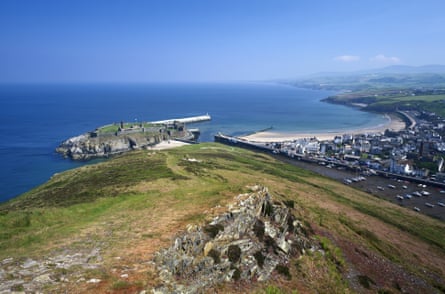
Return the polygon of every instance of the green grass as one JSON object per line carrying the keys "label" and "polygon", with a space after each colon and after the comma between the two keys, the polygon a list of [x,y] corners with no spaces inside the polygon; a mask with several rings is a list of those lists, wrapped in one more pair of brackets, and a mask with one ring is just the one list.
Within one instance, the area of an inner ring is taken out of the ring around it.
{"label": "green grass", "polygon": [[145,153],[131,153],[125,156],[120,156],[113,159],[113,160],[94,165],[85,166],[79,169],[69,171],[55,176],[48,182],[17,199],[11,201],[6,203],[0,207],[0,213],[7,213],[11,211],[39,207],[57,207],[68,206],[81,203],[90,202],[102,197],[113,197],[119,195],[127,188],[142,181],[153,181],[164,178],[178,180],[184,179],[184,176],[176,174],[165,165],[166,157],[161,154],[150,159]]}
{"label": "green grass", "polygon": [[327,257],[334,263],[339,267],[344,267],[345,265],[345,261],[342,253],[340,249],[333,244],[332,243],[328,238],[321,236],[320,235],[319,239],[321,247],[325,252]]}
{"label": "green grass", "polygon": [[98,133],[103,134],[109,133],[113,133],[117,132],[119,128],[119,124],[115,124],[111,125],[108,125],[98,128]]}
{"label": "green grass", "polygon": [[[106,125],[99,128],[97,130],[99,134],[112,134],[116,133],[119,129],[120,127],[120,123],[116,123],[114,124]],[[141,123],[130,123],[126,122],[123,124],[124,128],[139,127],[140,127]],[[149,123],[143,122],[141,127],[148,128],[156,126],[156,125]]]}
{"label": "green grass", "polygon": [[0,251],[2,251],[1,257],[7,254],[38,250],[42,245],[49,240],[57,240],[66,236],[72,235],[91,224],[109,216],[120,214],[123,210],[129,212],[138,210],[149,209],[155,204],[156,200],[160,196],[157,192],[152,193],[136,194],[124,194],[109,198],[100,198],[92,202],[77,204],[66,207],[58,208],[36,208],[28,212],[18,211],[12,211],[7,214],[0,215]]}
{"label": "green grass", "polygon": [[[201,223],[209,218],[210,209],[233,201],[234,196],[247,191],[246,185],[261,184],[266,185],[274,196],[287,202],[308,232],[324,230],[337,238],[346,238],[353,243],[364,244],[382,256],[417,274],[422,274],[411,268],[409,264],[413,264],[411,257],[381,238],[375,230],[341,212],[349,209],[364,218],[377,219],[393,230],[399,230],[412,236],[412,242],[427,243],[434,252],[445,252],[444,224],[375,198],[297,167],[278,161],[268,155],[218,144],[206,143],[160,152],[139,151],[129,153],[95,165],[86,166],[58,174],[46,183],[11,201],[0,205],[0,258],[38,255],[67,244],[82,246],[85,235],[120,252],[135,242],[170,241],[171,229],[184,230],[186,223]],[[289,265],[289,273],[293,279],[282,283],[298,283],[302,280],[322,292],[333,287],[340,293],[349,287],[342,276],[348,265],[341,248],[329,237],[320,237],[320,245],[328,253],[324,257],[316,253],[304,256],[299,264],[301,271]],[[135,286],[119,282],[115,285],[110,284],[110,289],[122,289]],[[171,220],[173,225],[167,230],[162,230],[160,225]],[[306,277],[304,271],[317,272],[313,277]],[[186,158],[195,158],[200,162],[189,162]],[[292,286],[285,285],[276,289],[288,289]],[[329,207],[338,208],[339,213]]]}
{"label": "green grass", "polygon": [[269,285],[270,286],[267,286],[263,293],[268,294],[285,294],[286,292],[277,287]]}
{"label": "green grass", "polygon": [[337,264],[330,258],[325,256],[319,252],[314,252],[316,253],[306,255],[296,261],[295,266],[297,273],[304,282],[311,285],[310,290],[316,293],[349,293],[348,284],[342,273],[339,269]]}
{"label": "green grass", "polygon": [[[421,219],[416,219],[402,214],[397,210],[387,209],[378,205],[358,201],[336,192],[331,187],[315,183],[311,180],[317,176],[313,173],[282,162],[276,161],[262,154],[257,154],[244,150],[238,150],[233,153],[222,147],[217,153],[212,149],[201,148],[203,145],[193,145],[175,151],[172,157],[172,151],[149,156],[146,152],[134,152],[97,165],[87,166],[60,174],[54,177],[50,181],[18,198],[0,206],[0,222],[3,229],[0,236],[7,236],[14,235],[15,231],[34,230],[34,224],[46,225],[51,223],[55,225],[60,224],[66,225],[65,220],[71,220],[76,221],[76,215],[80,213],[86,214],[88,220],[117,204],[135,205],[135,209],[143,209],[138,205],[141,195],[124,192],[139,182],[153,182],[160,179],[176,181],[187,181],[189,177],[195,176],[206,179],[212,185],[203,194],[203,201],[214,201],[218,203],[220,197],[217,192],[228,188],[229,184],[219,172],[225,170],[232,173],[235,169],[244,170],[254,170],[262,174],[307,185],[324,194],[329,195],[332,200],[353,208],[364,213],[381,219],[445,250],[445,238],[437,232],[442,226],[432,225]],[[172,163],[185,169],[186,173],[180,174],[167,166],[167,157]],[[191,154],[197,158],[203,158],[202,163],[188,162],[182,159]],[[185,201],[187,193],[177,192],[172,195],[180,202]],[[59,210],[55,207],[67,207],[67,210]],[[240,165],[237,169],[232,162]],[[14,227],[13,232],[8,230]]]}

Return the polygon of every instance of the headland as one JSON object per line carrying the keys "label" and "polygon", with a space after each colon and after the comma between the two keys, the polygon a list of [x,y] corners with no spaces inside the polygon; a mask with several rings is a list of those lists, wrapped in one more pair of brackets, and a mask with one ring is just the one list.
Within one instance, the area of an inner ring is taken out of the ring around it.
{"label": "headland", "polygon": [[89,160],[95,158],[103,158],[133,150],[142,149],[165,149],[190,143],[196,142],[200,134],[199,129],[188,129],[186,123],[205,121],[211,120],[211,116],[207,115],[201,116],[150,122],[134,123],[123,122],[111,124],[100,127],[93,131],[74,137],[68,139],[60,144],[55,151],[66,157],[76,160]]}

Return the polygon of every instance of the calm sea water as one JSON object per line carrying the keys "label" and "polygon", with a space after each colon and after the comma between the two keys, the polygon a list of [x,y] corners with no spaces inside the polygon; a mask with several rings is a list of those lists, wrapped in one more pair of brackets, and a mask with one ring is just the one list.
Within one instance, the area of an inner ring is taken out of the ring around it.
{"label": "calm sea water", "polygon": [[60,142],[68,138],[92,130],[101,125],[122,121],[150,121],[198,115],[209,113],[213,119],[209,122],[197,124],[201,131],[201,141],[213,141],[213,136],[219,131],[227,134],[238,135],[252,132],[273,126],[275,131],[300,131],[345,130],[359,127],[376,125],[384,122],[384,118],[378,115],[362,112],[351,108],[319,102],[331,93],[324,91],[313,91],[282,85],[249,83],[245,84],[187,84],[111,85],[0,85],[0,202],[16,196],[46,181],[55,173],[85,164],[61,158],[54,150]]}

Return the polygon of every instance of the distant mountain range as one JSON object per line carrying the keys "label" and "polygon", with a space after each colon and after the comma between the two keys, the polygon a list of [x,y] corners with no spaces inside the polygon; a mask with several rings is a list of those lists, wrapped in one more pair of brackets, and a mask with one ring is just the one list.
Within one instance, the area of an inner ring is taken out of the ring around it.
{"label": "distant mountain range", "polygon": [[400,88],[412,88],[445,89],[445,65],[431,65],[417,66],[395,65],[383,68],[348,72],[323,72],[298,78],[294,80],[283,81],[283,82],[304,88],[332,90],[336,91],[341,90],[360,91],[365,89],[378,88],[389,88],[393,87]]}
{"label": "distant mountain range", "polygon": [[389,66],[381,69],[373,70],[369,70],[366,72],[373,73],[371,72],[382,73],[407,74],[428,73],[445,73],[445,65],[429,65],[417,66],[397,65],[392,65],[394,66]]}
{"label": "distant mountain range", "polygon": [[428,73],[441,74],[445,74],[445,65],[439,65],[433,64],[431,65],[416,66],[400,65],[394,65],[382,68],[365,70],[346,72],[321,72],[313,74],[306,76],[306,78],[325,77],[353,76],[357,75],[374,74],[421,74]]}

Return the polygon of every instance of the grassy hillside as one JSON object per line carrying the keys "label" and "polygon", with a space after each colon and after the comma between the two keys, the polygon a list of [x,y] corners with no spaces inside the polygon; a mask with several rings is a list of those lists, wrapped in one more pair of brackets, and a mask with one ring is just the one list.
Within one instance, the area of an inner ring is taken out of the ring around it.
{"label": "grassy hillside", "polygon": [[326,98],[325,101],[340,104],[345,104],[347,105],[357,103],[366,105],[363,110],[382,112],[393,112],[397,110],[423,110],[433,112],[443,117],[445,116],[445,103],[444,105],[445,96],[442,92],[439,94],[430,93],[426,94],[413,95],[413,91],[409,89],[400,90],[391,88],[387,88],[383,89],[368,89],[361,91],[357,91],[342,93]]}
{"label": "grassy hillside", "polygon": [[403,110],[422,110],[434,112],[443,117],[445,116],[445,106],[444,102],[445,94],[445,76],[441,71],[438,73],[392,72],[378,72],[342,74],[323,76],[317,76],[306,79],[298,80],[293,84],[299,87],[308,88],[329,90],[338,92],[338,93],[323,100],[330,102],[340,104],[363,104],[367,106],[362,110],[380,112],[393,112],[398,109]]}
{"label": "grassy hillside", "polygon": [[[167,151],[139,151],[126,154],[96,165],[85,166],[56,175],[45,184],[11,201],[0,206],[0,261],[11,257],[15,260],[35,259],[43,260],[62,252],[74,253],[94,249],[100,250],[100,256],[87,262],[96,265],[95,270],[76,267],[61,270],[55,267],[54,274],[61,282],[46,286],[45,291],[92,292],[109,292],[132,293],[155,286],[159,283],[158,276],[150,261],[156,251],[171,244],[172,238],[189,224],[202,224],[218,213],[239,194],[246,192],[248,185],[259,184],[267,186],[276,199],[294,201],[295,212],[320,245],[323,251],[310,252],[289,264],[290,277],[276,273],[276,278],[266,283],[229,283],[206,291],[213,292],[293,293],[328,292],[332,293],[375,292],[389,293],[408,292],[445,292],[445,224],[438,221],[375,198],[368,194],[276,160],[266,155],[222,145],[209,143],[189,146]],[[0,275],[3,282],[15,278],[11,275]],[[87,283],[90,278],[99,278],[99,283]]]}

